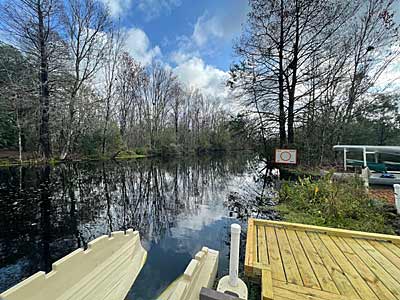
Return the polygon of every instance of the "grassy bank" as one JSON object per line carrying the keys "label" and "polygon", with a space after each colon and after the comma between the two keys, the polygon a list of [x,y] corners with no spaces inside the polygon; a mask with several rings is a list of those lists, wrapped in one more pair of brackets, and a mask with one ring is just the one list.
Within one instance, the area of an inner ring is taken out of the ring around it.
{"label": "grassy bank", "polygon": [[313,225],[364,231],[371,232],[394,234],[395,230],[391,224],[391,220],[396,217],[390,212],[386,203],[371,198],[365,189],[362,182],[359,178],[352,178],[345,181],[335,181],[331,180],[331,176],[327,175],[318,179],[304,178],[300,178],[295,182],[287,182],[283,184],[279,192],[279,203],[276,207],[285,221]]}
{"label": "grassy bank", "polygon": [[314,178],[320,176],[320,168],[318,167],[311,167],[299,165],[298,166],[292,167],[281,168],[281,176],[285,176],[283,177],[286,178],[295,179],[299,177],[303,178],[306,177],[310,177]]}
{"label": "grassy bank", "polygon": [[140,154],[133,151],[122,151],[113,155],[100,155],[80,156],[76,156],[70,159],[62,160],[56,157],[46,161],[39,159],[34,158],[28,159],[23,159],[21,163],[18,158],[12,157],[4,158],[0,158],[0,168],[5,168],[17,166],[32,166],[46,164],[55,165],[59,163],[66,162],[102,161],[113,160],[111,159],[118,160],[126,160],[143,158],[153,156],[150,154]]}

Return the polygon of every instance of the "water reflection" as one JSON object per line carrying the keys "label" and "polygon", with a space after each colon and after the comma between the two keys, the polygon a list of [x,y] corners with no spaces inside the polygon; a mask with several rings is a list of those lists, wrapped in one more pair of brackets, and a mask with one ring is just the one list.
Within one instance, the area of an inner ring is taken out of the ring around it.
{"label": "water reflection", "polygon": [[94,238],[112,231],[133,228],[140,231],[144,245],[149,251],[148,260],[127,299],[153,299],[174,279],[181,274],[193,255],[204,245],[223,251],[219,270],[227,269],[227,248],[225,244],[229,237],[228,228],[231,220],[227,218],[228,212],[224,204],[230,191],[239,189],[240,183],[251,177],[250,158],[241,156],[233,157],[216,157],[165,162],[154,160],[143,160],[123,162],[77,163],[48,167],[0,169],[0,292],[8,288],[39,270],[49,271],[53,262],[75,249],[84,246]]}

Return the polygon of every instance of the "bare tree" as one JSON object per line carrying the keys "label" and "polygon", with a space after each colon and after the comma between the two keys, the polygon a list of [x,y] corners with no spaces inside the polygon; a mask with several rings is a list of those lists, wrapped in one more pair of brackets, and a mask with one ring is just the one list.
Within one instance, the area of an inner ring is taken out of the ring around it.
{"label": "bare tree", "polygon": [[144,68],[132,58],[130,56],[126,51],[121,55],[118,68],[117,81],[118,114],[118,119],[120,127],[120,133],[122,138],[125,138],[129,119],[131,112],[137,108],[135,107],[140,105],[141,90],[146,80],[146,76]]}
{"label": "bare tree", "polygon": [[73,74],[72,84],[69,90],[68,119],[66,128],[63,130],[65,137],[60,157],[62,159],[66,158],[71,149],[71,144],[76,128],[76,114],[77,110],[76,105],[77,100],[84,84],[88,82],[95,76],[103,61],[106,50],[107,43],[105,42],[106,36],[109,33],[111,22],[108,12],[101,3],[93,0],[69,0],[64,3],[63,20],[65,28],[66,36],[65,38],[68,44],[69,48],[71,64],[71,74]]}
{"label": "bare tree", "polygon": [[40,114],[39,137],[39,152],[43,159],[49,159],[52,153],[51,144],[51,135],[49,126],[50,114],[49,64],[54,53],[59,45],[57,41],[59,40],[56,30],[59,10],[59,2],[56,0],[11,0],[3,3],[1,7],[1,23],[5,31],[11,34],[15,43],[21,47],[25,52],[33,57],[37,64],[39,88],[39,108]]}
{"label": "bare tree", "polygon": [[102,153],[104,156],[106,149],[106,137],[113,111],[113,107],[116,97],[116,80],[117,78],[119,61],[123,50],[124,42],[124,38],[122,32],[119,30],[112,30],[107,38],[107,42],[106,51],[104,58],[104,84],[102,85],[101,96],[103,101],[104,109],[103,134],[102,143]]}
{"label": "bare tree", "polygon": [[178,145],[179,143],[179,125],[181,110],[184,98],[184,92],[182,88],[178,82],[173,86],[172,97],[173,98],[172,109],[173,118],[175,133],[175,144]]}

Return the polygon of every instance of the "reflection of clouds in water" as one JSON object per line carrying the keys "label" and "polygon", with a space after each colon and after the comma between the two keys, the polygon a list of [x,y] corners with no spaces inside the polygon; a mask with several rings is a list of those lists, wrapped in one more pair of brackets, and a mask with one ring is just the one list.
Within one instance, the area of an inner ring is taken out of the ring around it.
{"label": "reflection of clouds in water", "polygon": [[207,230],[207,227],[212,227],[213,224],[224,219],[227,214],[227,209],[223,206],[223,202],[227,195],[227,190],[226,186],[218,188],[218,191],[210,187],[204,191],[203,196],[197,201],[203,204],[197,204],[195,211],[191,214],[183,213],[177,216],[177,220],[175,226],[170,229],[170,237],[176,240],[177,248],[181,252],[188,252],[192,256],[203,246],[209,246],[211,243],[220,238],[218,230]]}
{"label": "reflection of clouds in water", "polygon": [[236,177],[230,182],[229,187],[230,192],[236,192],[251,191],[255,190],[255,181],[254,174],[250,173],[249,173],[244,174],[244,175]]}
{"label": "reflection of clouds in water", "polygon": [[[0,208],[3,212],[4,218],[0,220],[0,227],[4,228],[0,241],[0,273],[6,270],[10,275],[5,279],[0,275],[0,292],[39,270],[44,259],[52,262],[99,236],[114,230],[133,228],[140,231],[144,247],[149,251],[148,261],[142,271],[144,280],[132,299],[154,299],[157,293],[183,271],[193,255],[204,246],[228,252],[225,242],[229,235],[228,224],[232,220],[225,218],[228,209],[223,206],[229,192],[250,181],[246,175],[249,171],[247,161],[216,159],[165,164],[150,160],[116,163],[100,163],[59,166],[52,168],[51,177],[52,181],[51,194],[44,200],[39,198],[41,194],[36,184],[37,176],[35,169],[26,169],[24,173],[23,184],[26,195],[17,190],[19,185],[11,186],[2,184]],[[46,242],[50,244],[50,253],[45,258],[42,247]],[[45,201],[50,209],[42,209],[41,201]],[[16,197],[24,198],[13,207]],[[10,177],[0,171],[0,179]],[[222,258],[221,264],[228,265]],[[49,222],[43,223],[44,216]]]}
{"label": "reflection of clouds in water", "polygon": [[191,231],[196,231],[200,230],[204,227],[218,220],[221,220],[223,216],[225,216],[227,212],[222,205],[215,205],[211,206],[207,205],[199,205],[196,214],[192,215],[186,215],[178,216],[177,226],[171,229],[171,235],[176,238],[187,236]]}

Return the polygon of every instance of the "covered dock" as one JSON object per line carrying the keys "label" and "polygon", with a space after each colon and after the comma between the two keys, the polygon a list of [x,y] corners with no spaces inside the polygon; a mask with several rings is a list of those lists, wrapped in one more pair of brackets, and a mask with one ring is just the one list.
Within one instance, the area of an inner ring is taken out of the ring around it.
{"label": "covered dock", "polygon": [[265,220],[249,219],[247,237],[245,263],[245,272],[247,276],[260,279],[262,287],[262,300],[314,299],[337,300],[352,299],[400,299],[400,237],[396,236],[361,232]]}
{"label": "covered dock", "polygon": [[[377,167],[373,164],[378,164],[378,160],[379,154],[387,154],[391,155],[400,156],[400,146],[381,146],[359,145],[337,145],[332,148],[336,151],[343,151],[343,155],[344,169],[346,172],[349,161],[351,163],[360,163],[364,168],[370,165],[373,167]],[[347,154],[350,151],[361,151],[363,155],[363,161],[351,160],[348,159]],[[368,162],[367,157],[369,155],[374,155],[374,163]],[[397,164],[399,163],[393,162],[384,162],[390,164]]]}

